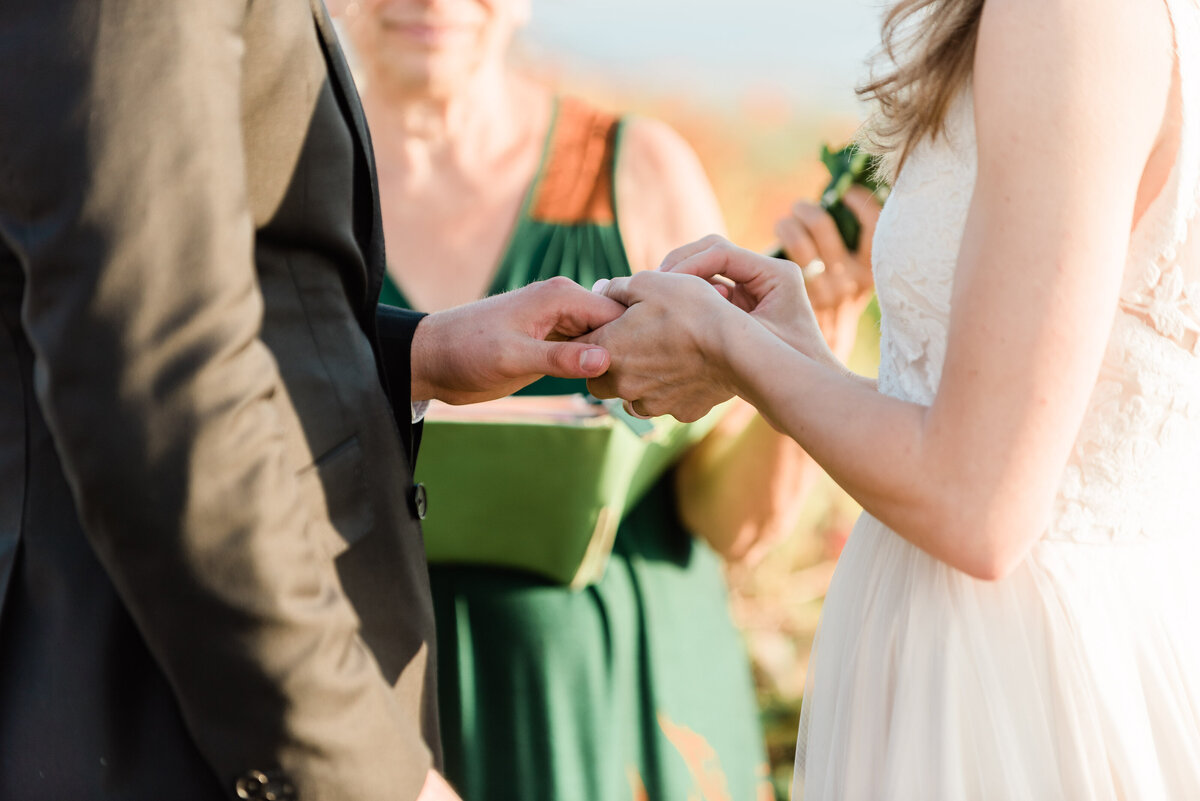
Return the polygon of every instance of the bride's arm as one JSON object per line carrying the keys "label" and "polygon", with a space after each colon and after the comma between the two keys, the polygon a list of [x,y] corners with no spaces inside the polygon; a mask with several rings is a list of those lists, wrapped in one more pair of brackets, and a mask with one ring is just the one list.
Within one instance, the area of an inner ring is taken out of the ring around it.
{"label": "bride's arm", "polygon": [[[678,363],[711,383],[701,403],[731,391],[750,401],[805,448],[864,508],[907,539],[947,563],[980,578],[997,578],[1012,570],[1045,527],[1061,474],[1096,380],[1115,312],[1120,282],[1144,171],[1149,184],[1160,183],[1172,156],[1159,141],[1172,71],[1170,27],[1160,2],[1000,0],[986,4],[978,41],[974,80],[979,167],[955,280],[947,355],[939,391],[929,408],[882,396],[832,363],[816,344],[797,350],[790,331],[769,330],[755,318],[714,302],[715,292],[689,276],[650,274],[608,288],[617,300],[661,305],[641,322],[628,311],[621,322],[669,346],[682,336],[699,354]],[[637,364],[628,376],[618,363],[609,385],[656,413],[655,403],[687,403],[670,384],[689,379]],[[728,262],[715,273],[749,270],[728,252],[710,257]],[[660,318],[661,332],[647,334],[653,316]]]}

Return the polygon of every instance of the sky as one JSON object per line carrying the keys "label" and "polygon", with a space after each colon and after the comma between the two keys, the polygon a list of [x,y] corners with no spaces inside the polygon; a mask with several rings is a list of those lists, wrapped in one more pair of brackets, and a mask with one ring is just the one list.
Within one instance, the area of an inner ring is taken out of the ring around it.
{"label": "sky", "polygon": [[533,0],[533,21],[522,37],[523,48],[535,59],[546,58],[572,73],[606,75],[617,81],[659,92],[684,91],[702,101],[729,102],[748,90],[769,90],[801,105],[817,105],[835,113],[858,114],[860,108],[852,91],[865,75],[865,61],[878,43],[880,18],[884,7],[880,0],[588,0]]}

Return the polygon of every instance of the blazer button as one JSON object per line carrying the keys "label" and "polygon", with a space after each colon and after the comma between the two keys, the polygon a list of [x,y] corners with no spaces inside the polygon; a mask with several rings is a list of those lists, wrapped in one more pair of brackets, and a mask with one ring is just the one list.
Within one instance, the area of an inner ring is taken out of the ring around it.
{"label": "blazer button", "polygon": [[296,801],[297,796],[294,785],[279,773],[266,773],[259,771],[251,771],[236,781],[237,798],[247,801]]}
{"label": "blazer button", "polygon": [[410,503],[412,511],[418,519],[424,520],[427,512],[427,492],[425,486],[421,483],[417,483],[410,489]]}

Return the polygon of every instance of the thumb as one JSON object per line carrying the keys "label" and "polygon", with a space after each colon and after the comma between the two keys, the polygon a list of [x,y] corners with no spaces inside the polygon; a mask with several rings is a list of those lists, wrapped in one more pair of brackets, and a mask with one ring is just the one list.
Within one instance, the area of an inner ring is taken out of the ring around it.
{"label": "thumb", "polygon": [[553,287],[547,287],[547,291],[559,290],[558,294],[543,301],[543,308],[552,310],[550,334],[557,335],[553,338],[574,338],[599,328],[619,317],[625,310],[624,306],[607,297],[602,291],[588,291],[576,285],[559,283]]}
{"label": "thumb", "polygon": [[611,360],[608,351],[596,345],[582,342],[551,342],[535,341],[530,343],[531,350],[529,357],[531,372],[563,378],[594,378],[604,374],[608,370]]}

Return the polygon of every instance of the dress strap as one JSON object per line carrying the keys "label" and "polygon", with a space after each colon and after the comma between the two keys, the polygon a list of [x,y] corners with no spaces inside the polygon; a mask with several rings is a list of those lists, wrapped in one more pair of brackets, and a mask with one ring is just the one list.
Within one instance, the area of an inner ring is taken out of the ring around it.
{"label": "dress strap", "polygon": [[613,170],[615,162],[620,119],[614,115],[601,111],[578,99],[565,97],[559,100],[557,114],[545,161],[535,189],[529,217],[535,221],[557,224],[613,224],[615,217]]}
{"label": "dress strap", "polygon": [[1180,85],[1181,134],[1176,174],[1173,189],[1169,239],[1167,247],[1178,248],[1188,236],[1188,230],[1200,209],[1200,0],[1164,0],[1171,20],[1174,34],[1174,50]]}
{"label": "dress strap", "polygon": [[1179,82],[1180,141],[1176,161],[1166,184],[1133,233],[1126,283],[1120,304],[1125,311],[1141,319],[1160,333],[1195,354],[1200,355],[1200,101],[1200,0],[1164,0],[1173,28],[1175,61]]}

